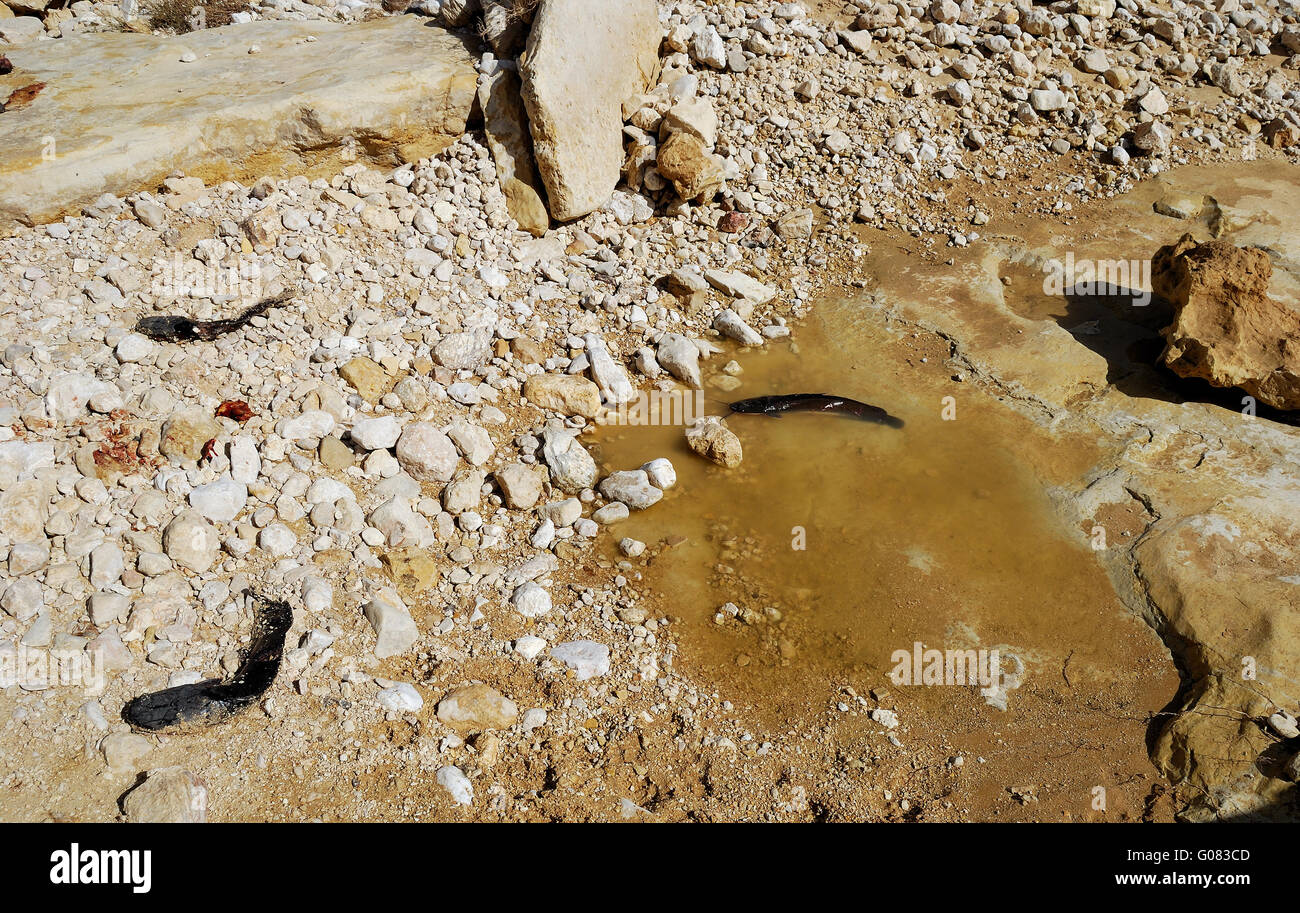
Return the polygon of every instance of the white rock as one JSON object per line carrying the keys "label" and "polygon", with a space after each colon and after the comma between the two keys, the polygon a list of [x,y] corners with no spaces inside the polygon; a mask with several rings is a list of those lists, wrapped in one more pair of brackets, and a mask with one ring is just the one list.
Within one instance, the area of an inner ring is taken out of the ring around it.
{"label": "white rock", "polygon": [[115,349],[115,356],[120,363],[135,363],[141,361],[150,355],[155,348],[155,344],[149,338],[137,333],[129,333],[120,339]]}
{"label": "white rock", "polygon": [[454,766],[444,766],[438,770],[436,777],[437,781],[449,794],[455,803],[465,806],[473,805],[473,787],[467,776],[458,768]]}
{"label": "white rock", "polygon": [[307,439],[317,439],[327,435],[335,428],[335,419],[331,414],[322,410],[308,410],[297,416],[281,421],[277,427],[277,434],[286,440],[293,441]]}
{"label": "white rock", "polygon": [[734,298],[742,298],[760,305],[772,299],[777,291],[742,272],[727,270],[709,270],[705,272],[705,279],[713,286],[727,296]]}
{"label": "white rock", "polygon": [[413,478],[419,481],[450,481],[459,461],[459,455],[451,439],[436,426],[426,422],[415,422],[406,426],[396,444],[396,457],[402,468]]}
{"label": "white rock", "polygon": [[314,481],[308,489],[305,496],[308,504],[313,505],[324,503],[333,504],[341,500],[356,500],[352,489],[346,484],[333,478],[323,477]]}
{"label": "white rock", "polygon": [[552,609],[552,600],[550,594],[542,587],[535,582],[529,581],[516,588],[511,598],[512,605],[521,615],[531,618],[546,614]]}
{"label": "white rock", "polygon": [[530,536],[530,543],[534,548],[541,549],[548,549],[555,540],[556,527],[554,523],[551,519],[547,518],[542,521]]}
{"label": "white rock", "polygon": [[241,435],[234,438],[231,442],[228,449],[228,456],[230,463],[230,471],[232,479],[245,485],[250,484],[256,481],[261,471],[261,460],[256,444],[252,438],[246,435]]}
{"label": "white rock", "polygon": [[893,711],[882,708],[873,708],[870,714],[872,720],[882,725],[887,729],[895,729],[899,724],[897,714]]}
{"label": "white rock", "polygon": [[59,373],[51,379],[44,399],[47,417],[52,421],[60,423],[71,422],[83,415],[91,395],[99,389],[101,385],[92,375],[72,373]]}
{"label": "white rock", "polygon": [[418,638],[418,630],[413,619],[396,591],[387,588],[380,591],[364,608],[364,614],[378,636],[374,654],[381,659],[403,653],[410,649]]}
{"label": "white rock", "polygon": [[129,605],[129,600],[127,596],[113,592],[100,592],[92,595],[87,602],[87,609],[92,623],[97,627],[102,627],[119,622],[124,621]]}
{"label": "white rock", "polygon": [[45,604],[43,586],[33,577],[23,577],[10,583],[0,598],[0,607],[19,621],[26,621],[43,609]]}
{"label": "white rock", "polygon": [[692,58],[698,62],[715,69],[725,69],[727,61],[725,44],[716,29],[712,25],[708,25],[695,34],[689,45],[689,51]]}
{"label": "white rock", "polygon": [[351,439],[362,448],[368,451],[387,449],[395,446],[402,433],[402,428],[394,416],[387,415],[379,417],[358,419],[353,425],[351,432]]}
{"label": "white rock", "polygon": [[90,554],[90,572],[89,579],[91,584],[98,589],[103,589],[120,581],[122,575],[125,569],[125,560],[121,547],[113,542],[105,542],[94,549]]}
{"label": "white rock", "polygon": [[164,530],[163,545],[165,553],[176,563],[196,573],[206,572],[216,560],[219,543],[217,532],[200,513],[194,510],[186,510],[176,516]]}
{"label": "white rock", "polygon": [[619,181],[626,154],[623,146],[621,105],[627,98],[642,94],[658,68],[658,53],[663,34],[654,0],[622,0],[606,3],[589,0],[548,0],[540,6],[531,26],[526,56],[520,68],[522,91],[537,168],[545,187],[551,217],[566,222],[605,206]]}
{"label": "white rock", "polygon": [[761,345],[763,341],[762,336],[745,322],[734,310],[726,309],[717,315],[713,323],[714,328],[723,335],[747,346]]}
{"label": "white rock", "polygon": [[610,652],[608,646],[589,640],[580,640],[560,644],[550,650],[551,656],[575,671],[577,680],[582,681],[605,675],[610,670]]}
{"label": "white rock", "polygon": [[689,339],[683,335],[675,333],[666,333],[658,342],[656,361],[677,379],[694,388],[699,388],[703,385],[699,364],[699,348]]}
{"label": "white rock", "polygon": [[584,342],[593,380],[600,390],[603,401],[608,404],[615,405],[631,401],[637,394],[623,367],[615,362],[609,353],[605,341],[597,334],[589,333],[584,336]]}
{"label": "white rock", "polygon": [[392,687],[381,690],[378,694],[376,699],[380,706],[387,711],[394,712],[407,712],[414,713],[419,711],[425,702],[414,686],[408,683],[400,683]]}
{"label": "white rock", "polygon": [[607,499],[624,503],[631,509],[644,510],[656,503],[662,498],[662,491],[649,483],[648,473],[642,470],[616,471],[600,482],[599,491]]}
{"label": "white rock", "polygon": [[333,603],[333,589],[330,583],[322,577],[312,575],[304,578],[303,583],[302,596],[304,605],[310,612],[323,612],[331,607]]}
{"label": "white rock", "polygon": [[260,531],[258,535],[258,546],[274,557],[282,557],[292,554],[297,545],[298,539],[297,535],[283,523],[277,522],[269,525]]}
{"label": "white rock", "polygon": [[526,635],[517,639],[514,644],[514,651],[525,659],[532,660],[544,650],[547,642],[542,638],[531,635]]}
{"label": "white rock", "polygon": [[460,419],[454,422],[448,429],[447,434],[466,461],[475,466],[480,466],[487,462],[496,451],[488,431],[477,424]]}
{"label": "white rock", "polygon": [[189,504],[209,521],[222,523],[232,521],[244,508],[248,498],[247,487],[244,483],[230,479],[218,479],[217,481],[196,487],[189,494]]}
{"label": "white rock", "polygon": [[640,469],[646,473],[650,483],[654,486],[662,490],[670,489],[675,485],[677,478],[673,465],[667,458],[657,458],[642,465]]}
{"label": "white rock", "polygon": [[1064,93],[1058,89],[1037,89],[1030,92],[1030,105],[1037,112],[1050,112],[1064,109],[1069,101]]}

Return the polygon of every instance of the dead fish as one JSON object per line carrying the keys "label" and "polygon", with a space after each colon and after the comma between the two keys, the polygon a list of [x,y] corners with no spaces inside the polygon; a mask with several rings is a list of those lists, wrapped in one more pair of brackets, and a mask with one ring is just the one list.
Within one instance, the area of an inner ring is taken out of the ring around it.
{"label": "dead fish", "polygon": [[171,315],[142,318],[136,325],[137,331],[156,340],[178,342],[185,342],[197,340],[211,340],[240,328],[250,320],[287,301],[292,295],[286,294],[262,300],[235,317],[223,320],[195,321],[181,315]]}
{"label": "dead fish", "polygon": [[895,428],[903,428],[904,422],[881,408],[848,398],[818,393],[762,396],[730,403],[730,410],[734,413],[773,415],[779,417],[782,413],[796,411],[847,414],[866,421],[876,422]]}
{"label": "dead fish", "polygon": [[126,704],[121,717],[136,730],[156,731],[182,725],[197,726],[217,723],[241,711],[259,699],[270,687],[278,674],[287,633],[293,622],[293,612],[288,604],[253,595],[258,607],[251,639],[237,672],[228,680],[212,679],[162,690],[137,697]]}
{"label": "dead fish", "polygon": [[42,81],[22,87],[13,91],[0,107],[0,113],[21,108],[33,101],[36,97],[46,86]]}

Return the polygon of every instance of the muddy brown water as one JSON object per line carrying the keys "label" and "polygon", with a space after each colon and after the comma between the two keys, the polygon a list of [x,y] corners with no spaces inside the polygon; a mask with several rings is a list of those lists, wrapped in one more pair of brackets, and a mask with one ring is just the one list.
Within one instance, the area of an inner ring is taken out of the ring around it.
{"label": "muddy brown water", "polygon": [[[877,757],[889,755],[886,730],[865,714],[877,706],[897,711],[902,725],[892,734],[929,763],[964,754],[967,771],[954,799],[976,818],[1027,811],[1007,804],[1012,783],[1037,784],[1031,817],[1089,816],[1089,784],[1138,783],[1148,790],[1154,777],[1143,746],[1145,721],[1168,702],[1178,686],[1173,666],[1155,635],[1126,611],[1093,554],[1085,531],[1067,527],[1051,504],[1051,487],[1083,474],[1099,457],[1094,441],[1051,434],[974,384],[953,383],[946,341],[927,335],[892,331],[860,301],[823,302],[790,340],[709,359],[704,392],[709,413],[726,413],[726,402],[773,393],[829,392],[877,404],[907,422],[901,430],[834,415],[731,415],[726,421],[744,443],[744,462],[735,470],[720,469],[688,451],[681,426],[604,426],[593,437],[604,470],[630,469],[664,455],[677,467],[678,483],[659,504],[618,524],[610,540],[629,536],[649,543],[648,558],[623,562],[629,576],[640,575],[685,628],[682,660],[713,679],[721,691],[773,731],[819,730],[832,741],[865,742]],[[918,642],[927,650],[999,650],[1005,673],[1024,663],[1021,687],[1010,690],[1006,712],[990,706],[976,685],[898,686],[891,679],[896,651],[912,652]],[[743,366],[736,389],[720,388],[721,368],[733,356]],[[716,618],[728,601],[751,619]],[[1134,814],[1142,799],[1135,785],[1127,803]]]}

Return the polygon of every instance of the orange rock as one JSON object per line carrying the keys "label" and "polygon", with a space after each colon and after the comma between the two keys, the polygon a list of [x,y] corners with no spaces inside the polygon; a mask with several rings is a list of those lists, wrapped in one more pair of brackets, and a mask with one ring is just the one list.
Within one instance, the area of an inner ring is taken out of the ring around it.
{"label": "orange rock", "polygon": [[1288,410],[1300,409],[1300,315],[1291,307],[1267,294],[1273,266],[1265,250],[1238,247],[1223,239],[1199,244],[1187,233],[1175,244],[1160,248],[1153,261],[1153,290],[1174,305],[1174,321],[1163,331],[1167,343],[1160,362],[1182,377],[1201,377],[1216,387],[1237,387],[1271,407]]}

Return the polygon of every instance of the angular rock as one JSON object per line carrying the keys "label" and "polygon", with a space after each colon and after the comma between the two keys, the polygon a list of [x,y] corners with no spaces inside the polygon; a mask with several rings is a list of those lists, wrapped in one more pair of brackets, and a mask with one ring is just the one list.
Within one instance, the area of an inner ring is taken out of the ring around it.
{"label": "angular rock", "polygon": [[123,804],[128,820],[134,823],[204,823],[207,819],[207,790],[204,781],[194,773],[178,766],[150,770],[144,782],[125,795]]}
{"label": "angular rock", "polygon": [[480,471],[471,470],[459,473],[444,489],[441,496],[442,508],[453,515],[478,508],[482,500],[482,487],[486,476]]}
{"label": "angular rock", "polygon": [[494,478],[502,492],[503,498],[507,506],[516,509],[531,509],[541,496],[542,478],[536,467],[530,466],[520,463],[513,463],[498,469],[494,474]]}
{"label": "angular rock", "polygon": [[495,448],[487,429],[463,419],[453,422],[446,432],[464,459],[474,466],[481,466],[493,456]]}
{"label": "angular rock", "polygon": [[764,304],[775,296],[777,290],[743,273],[729,270],[709,270],[705,272],[705,279],[715,288],[729,297],[746,299],[758,305]]}
{"label": "angular rock", "polygon": [[415,622],[397,592],[390,589],[382,589],[365,606],[363,612],[376,634],[375,655],[381,659],[404,653],[414,645],[419,635]]}
{"label": "angular rock", "polygon": [[207,520],[222,523],[231,521],[243,510],[247,500],[247,487],[244,483],[229,479],[220,479],[214,482],[195,487],[189,495],[190,505]]}
{"label": "angular rock", "polygon": [[1300,410],[1300,312],[1267,294],[1273,266],[1267,252],[1254,248],[1242,249],[1223,239],[1199,244],[1189,233],[1173,245],[1160,248],[1152,262],[1153,290],[1174,305],[1174,321],[1164,332],[1166,346],[1160,361],[1181,377],[1199,377],[1218,387],[1236,387],[1275,409]]}
{"label": "angular rock", "polygon": [[743,454],[740,439],[715,416],[707,416],[698,420],[685,431],[688,444],[692,450],[717,464],[727,468],[734,468],[742,462]]}
{"label": "angular rock", "polygon": [[636,391],[628,378],[625,369],[613,360],[603,338],[593,332],[583,336],[592,376],[600,391],[603,401],[609,405],[616,405],[630,401],[635,397]]}
{"label": "angular rock", "polygon": [[351,360],[339,368],[339,376],[356,390],[359,395],[368,402],[375,403],[393,387],[393,380],[378,363],[367,357],[361,356]]}
{"label": "angular rock", "polygon": [[1164,154],[1170,149],[1173,139],[1172,130],[1166,125],[1159,121],[1152,121],[1140,124],[1134,129],[1133,144],[1142,151],[1154,154]]}
{"label": "angular rock", "polygon": [[580,640],[560,644],[550,650],[552,657],[574,670],[576,679],[582,681],[607,674],[610,669],[610,651],[607,645],[588,640]]}
{"label": "angular rock", "polygon": [[393,447],[401,436],[402,429],[396,418],[391,415],[359,419],[354,422],[350,435],[353,442],[366,451],[383,450]]}
{"label": "angular rock", "polygon": [[307,410],[296,416],[281,421],[277,426],[277,433],[286,440],[296,441],[323,438],[331,432],[335,425],[335,419],[331,414],[322,410]]}
{"label": "angular rock", "polygon": [[681,132],[673,134],[659,147],[656,160],[658,172],[672,183],[677,194],[684,200],[711,199],[721,188],[725,180],[724,168],[721,158],[709,151],[704,142],[690,133]]}
{"label": "angular rock", "polygon": [[10,583],[0,596],[0,608],[20,621],[25,621],[36,615],[44,608],[45,602],[44,590],[39,581],[31,577],[24,577]]}
{"label": "angular rock", "polygon": [[582,502],[576,498],[568,498],[562,501],[549,503],[539,507],[538,512],[544,519],[551,522],[558,527],[565,527],[570,526],[582,515]]}
{"label": "angular rock", "polygon": [[542,195],[544,190],[533,159],[527,115],[522,103],[520,81],[515,71],[501,70],[484,79],[478,90],[478,99],[483,112],[486,137],[497,168],[498,181],[506,198],[507,210],[523,230],[538,237],[544,235],[550,224]]}
{"label": "angular rock", "polygon": [[807,208],[801,208],[787,213],[777,220],[774,226],[775,232],[786,241],[805,239],[811,237],[814,220],[814,214],[812,210]]}
{"label": "angular rock", "polygon": [[662,497],[662,491],[650,484],[647,473],[641,469],[613,473],[601,482],[599,488],[601,494],[609,500],[622,502],[632,509],[643,510],[658,502]]}
{"label": "angular rock", "polygon": [[12,485],[0,495],[0,532],[9,540],[15,542],[26,542],[43,541],[45,537],[45,526],[50,514],[50,499],[54,492],[53,484],[44,480],[28,479]]}
{"label": "angular rock", "polygon": [[[594,459],[577,439],[575,433],[558,429],[547,429],[543,434],[542,458],[550,471],[550,479],[553,486],[566,493],[576,493],[595,485],[598,473],[597,467]],[[557,525],[565,526],[573,522],[574,517],[566,523],[556,519]]]}
{"label": "angular rock", "polygon": [[98,589],[103,589],[119,582],[125,569],[124,553],[116,542],[104,542],[90,552],[90,573],[88,577],[91,584]]}
{"label": "angular rock", "polygon": [[624,160],[622,102],[645,91],[657,73],[662,32],[655,0],[622,0],[616,4],[596,0],[546,0],[533,20],[521,74],[523,99],[527,110],[536,162],[547,192],[551,215],[560,222],[578,218],[604,206],[618,182]]}
{"label": "angular rock", "polygon": [[732,309],[725,309],[717,315],[713,323],[714,328],[723,335],[747,346],[761,345],[763,341],[762,336],[752,328]]}
{"label": "angular rock", "polygon": [[679,102],[671,107],[664,115],[659,127],[660,139],[666,139],[674,133],[685,133],[695,136],[711,149],[717,141],[718,119],[712,103],[708,98],[702,97]]}
{"label": "angular rock", "polygon": [[656,354],[656,361],[677,379],[694,388],[702,388],[702,380],[699,362],[699,349],[690,339],[678,333],[666,333],[659,341]]}

